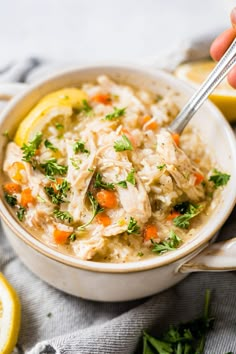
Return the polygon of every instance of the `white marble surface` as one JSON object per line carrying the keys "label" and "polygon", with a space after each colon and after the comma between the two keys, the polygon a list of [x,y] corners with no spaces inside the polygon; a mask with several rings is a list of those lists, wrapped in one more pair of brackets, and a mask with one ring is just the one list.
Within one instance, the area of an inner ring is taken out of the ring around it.
{"label": "white marble surface", "polygon": [[179,42],[180,40],[214,32],[229,25],[229,20],[225,3],[229,0],[98,0],[0,0],[0,65],[9,61],[30,56],[38,56],[55,60],[73,62],[116,59],[130,60],[157,55]]}

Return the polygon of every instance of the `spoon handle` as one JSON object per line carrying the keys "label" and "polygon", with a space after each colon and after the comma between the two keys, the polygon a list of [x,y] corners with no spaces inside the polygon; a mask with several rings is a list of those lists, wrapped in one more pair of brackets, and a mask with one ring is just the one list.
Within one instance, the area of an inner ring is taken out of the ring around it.
{"label": "spoon handle", "polygon": [[218,85],[226,76],[228,73],[236,63],[236,38],[234,40],[224,55],[200,87],[183,108],[169,127],[169,131],[181,134],[187,124],[195,113],[200,107],[207,98]]}

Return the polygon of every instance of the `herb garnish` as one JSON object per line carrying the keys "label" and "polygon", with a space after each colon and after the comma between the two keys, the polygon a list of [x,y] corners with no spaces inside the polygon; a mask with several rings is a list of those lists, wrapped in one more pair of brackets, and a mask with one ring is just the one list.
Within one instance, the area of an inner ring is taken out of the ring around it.
{"label": "herb garnish", "polygon": [[92,206],[92,216],[90,220],[84,224],[78,227],[77,230],[78,231],[83,231],[88,225],[92,223],[92,222],[96,216],[98,214],[104,211],[104,209],[99,205],[97,201],[94,197],[91,192],[88,192],[88,197],[90,202]]}
{"label": "herb garnish", "polygon": [[144,256],[144,253],[140,251],[140,252],[137,253],[137,256],[141,257]]}
{"label": "herb garnish", "polygon": [[124,116],[125,112],[126,114],[126,108],[120,108],[114,107],[114,111],[112,113],[108,114],[105,116],[105,120],[107,120],[111,121],[121,117]]}
{"label": "herb garnish", "polygon": [[2,136],[8,138],[6,139],[11,140],[9,134],[10,133],[6,130],[2,135]]}
{"label": "herb garnish", "polygon": [[117,185],[125,189],[127,189],[127,182],[124,180],[117,182]]}
{"label": "herb garnish", "polygon": [[180,214],[184,214],[187,213],[187,212],[189,208],[190,202],[188,201],[184,201],[186,202],[179,203],[174,206],[174,210],[180,213]]}
{"label": "herb garnish", "polygon": [[91,116],[93,112],[93,111],[92,107],[91,107],[86,99],[83,99],[82,102],[82,107],[80,107],[77,111],[77,113],[83,112],[84,113],[88,116]]}
{"label": "herb garnish", "polygon": [[133,217],[130,217],[129,224],[128,223],[127,233],[130,234],[134,234],[132,233],[136,234],[140,233],[140,228],[137,223],[137,219],[136,221]]}
{"label": "herb garnish", "polygon": [[54,189],[52,186],[48,186],[44,187],[44,189],[47,195],[51,200],[52,203],[58,205],[64,202],[66,202],[64,198],[68,197],[67,196],[67,193],[70,189],[70,184],[66,181],[68,180],[64,180],[61,184],[54,184]]}
{"label": "herb garnish", "polygon": [[73,145],[73,149],[74,153],[88,153],[89,155],[89,149],[88,151],[85,147],[85,143],[83,143],[83,142],[79,140],[80,141],[78,141]]}
{"label": "herb garnish", "polygon": [[45,162],[40,164],[40,167],[44,170],[46,175],[50,177],[53,176],[57,175],[61,175],[62,176],[66,174],[68,169],[68,166],[61,165],[56,162],[58,161],[54,158],[50,159]]}
{"label": "herb garnish", "polygon": [[123,134],[120,140],[116,140],[114,143],[114,148],[116,152],[120,152],[128,150],[132,151],[133,149],[132,145],[130,141],[127,136]]}
{"label": "herb garnish", "polygon": [[55,217],[61,220],[66,221],[67,219],[68,223],[69,223],[73,221],[73,218],[71,214],[67,211],[61,211],[57,209],[53,212],[55,216]]}
{"label": "herb garnish", "polygon": [[12,207],[14,207],[17,203],[17,197],[13,195],[5,193],[4,196],[7,203]]}
{"label": "herb garnish", "polygon": [[56,124],[55,122],[55,126],[57,130],[65,129],[64,128],[64,124],[63,126],[62,124],[57,122]]}
{"label": "herb garnish", "polygon": [[44,143],[45,147],[55,152],[59,151],[58,150],[58,148],[53,145],[47,138]]}
{"label": "herb garnish", "polygon": [[18,209],[16,214],[18,219],[21,221],[23,221],[26,210],[24,207],[20,206],[19,209]]}
{"label": "herb garnish", "polygon": [[102,180],[102,175],[99,173],[97,173],[95,179],[94,187],[96,188],[100,188],[108,190],[114,190],[114,183],[107,183]]}
{"label": "herb garnish", "polygon": [[162,165],[157,166],[157,170],[158,168],[161,172],[166,166],[166,164],[162,164]]}
{"label": "herb garnish", "polygon": [[210,301],[210,297],[211,295],[210,290],[207,290],[205,294],[205,299],[203,312],[202,316],[192,321],[182,324],[175,326],[170,326],[167,332],[163,334],[160,339],[155,338],[144,331],[143,336],[143,354],[156,354],[154,353],[167,354],[171,353],[174,354],[203,354],[207,332],[213,327],[214,322],[214,318],[211,317],[209,313]]}
{"label": "herb garnish", "polygon": [[69,241],[74,242],[76,239],[77,238],[76,233],[72,233],[68,238]]}
{"label": "herb garnish", "polygon": [[172,229],[170,232],[170,233],[169,237],[165,240],[159,243],[155,242],[152,239],[151,241],[154,246],[152,250],[152,251],[157,253],[160,254],[167,253],[165,252],[176,250],[176,249],[180,244],[182,241],[175,233]]}
{"label": "herb garnish", "polygon": [[37,133],[34,138],[33,140],[32,140],[27,144],[24,143],[21,149],[23,152],[23,156],[22,160],[30,163],[35,167],[35,163],[31,159],[35,156],[36,152],[40,145],[42,141],[42,133]]}
{"label": "herb garnish", "polygon": [[229,174],[223,173],[217,170],[218,169],[213,169],[213,173],[208,180],[214,183],[214,188],[216,189],[221,186],[223,186],[227,184],[231,176]]}
{"label": "herb garnish", "polygon": [[180,228],[186,229],[188,228],[190,224],[190,220],[201,212],[202,208],[200,206],[189,203],[189,204],[185,213],[173,219],[173,221],[174,225]]}
{"label": "herb garnish", "polygon": [[70,158],[71,163],[74,168],[75,166],[75,169],[79,170],[80,168],[80,164],[82,161],[81,160],[77,160],[74,158]]}
{"label": "herb garnish", "polygon": [[135,170],[133,169],[132,168],[131,172],[129,172],[127,176],[126,181],[134,185],[135,185],[136,181],[135,183]]}

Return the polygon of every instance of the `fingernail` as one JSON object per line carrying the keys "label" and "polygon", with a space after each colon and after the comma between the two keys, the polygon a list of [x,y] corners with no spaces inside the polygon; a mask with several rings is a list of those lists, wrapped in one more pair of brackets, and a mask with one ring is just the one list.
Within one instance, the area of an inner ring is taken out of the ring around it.
{"label": "fingernail", "polygon": [[230,16],[232,24],[235,29],[236,25],[236,8],[235,6],[231,12],[231,15]]}

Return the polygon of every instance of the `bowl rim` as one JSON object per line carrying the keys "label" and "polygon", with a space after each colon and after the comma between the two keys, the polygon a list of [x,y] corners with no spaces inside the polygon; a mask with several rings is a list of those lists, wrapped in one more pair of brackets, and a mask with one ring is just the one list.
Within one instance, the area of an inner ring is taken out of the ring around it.
{"label": "bowl rim", "polygon": [[[212,225],[209,232],[200,239],[196,237],[190,242],[184,245],[172,253],[172,251],[160,257],[125,263],[111,263],[88,261],[81,260],[71,255],[67,255],[54,249],[35,238],[11,215],[1,197],[0,198],[0,216],[5,223],[14,234],[29,247],[52,260],[71,267],[95,272],[110,273],[128,273],[144,271],[161,267],[173,263],[189,256],[206,246],[214,235],[222,226],[229,216],[236,202],[236,189],[230,195],[227,201],[223,215],[214,226]],[[11,100],[0,114],[0,129],[3,122],[15,105],[21,103],[32,91],[39,90],[41,86],[47,85],[48,83],[66,75],[70,75],[81,72],[85,70],[92,70],[96,69],[101,71],[107,69],[135,71],[144,75],[150,75],[155,79],[163,79],[167,81],[169,85],[174,84],[173,87],[177,84],[183,92],[191,94],[194,93],[194,89],[184,82],[175,77],[170,74],[159,69],[151,69],[137,64],[103,63],[95,65],[83,65],[59,71],[52,75],[48,75],[35,83],[29,85],[26,89]],[[235,137],[231,127],[217,107],[208,100],[203,104],[219,120],[221,120],[222,127],[228,137],[228,141],[232,157],[233,166],[236,166],[236,150]]]}

